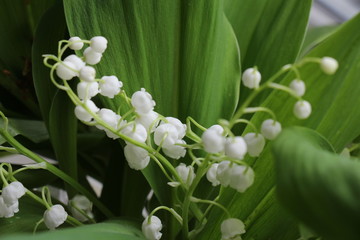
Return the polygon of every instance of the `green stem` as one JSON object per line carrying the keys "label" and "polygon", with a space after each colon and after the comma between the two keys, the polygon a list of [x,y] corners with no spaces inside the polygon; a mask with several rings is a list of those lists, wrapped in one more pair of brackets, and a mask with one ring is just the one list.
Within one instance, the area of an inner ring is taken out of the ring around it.
{"label": "green stem", "polygon": [[161,210],[165,210],[171,213],[175,218],[181,225],[183,224],[183,220],[181,216],[172,208],[171,208],[164,206],[160,206],[156,208],[149,214],[148,220],[148,224],[149,222],[150,224],[151,218],[157,211]]}

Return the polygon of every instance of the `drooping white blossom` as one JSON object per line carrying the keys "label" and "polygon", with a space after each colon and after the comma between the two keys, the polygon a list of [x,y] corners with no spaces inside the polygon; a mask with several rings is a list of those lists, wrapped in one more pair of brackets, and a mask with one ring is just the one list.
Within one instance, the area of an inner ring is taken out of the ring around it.
{"label": "drooping white blossom", "polygon": [[[178,139],[182,139],[186,134],[186,128],[187,130],[186,124],[183,124],[179,119],[172,117],[166,117],[166,120],[176,128],[178,133]],[[162,123],[164,123],[163,121]]]}
{"label": "drooping white blossom", "polygon": [[147,131],[145,127],[141,124],[134,122],[133,122],[127,126],[123,129],[122,128],[121,133],[136,141],[141,142],[145,142],[147,138]]}
{"label": "drooping white blossom", "polygon": [[225,220],[224,220],[221,225],[222,240],[241,240],[241,239],[240,235],[245,233],[245,227],[244,223],[240,220],[235,218],[229,218]]}
{"label": "drooping white blossom", "polygon": [[177,139],[174,145],[168,145],[163,147],[162,149],[166,156],[167,156],[174,159],[178,159],[184,157],[186,154],[186,148],[182,146],[178,145],[179,144],[186,144],[185,140]]}
{"label": "drooping white blossom", "polygon": [[[75,195],[69,202],[69,207],[73,217],[82,222],[84,222],[88,220],[88,218],[93,218],[92,207],[93,205],[91,201],[86,197],[82,195]],[[81,210],[84,214],[83,214],[78,210]],[[86,214],[88,217],[87,217],[83,215]]]}
{"label": "drooping white blossom", "polygon": [[85,63],[81,58],[74,54],[72,54],[68,56],[63,60],[67,62],[72,62],[70,63],[74,64],[75,68],[74,68],[77,72],[76,71],[76,76],[79,76],[79,73],[80,69],[84,67],[85,65]]}
{"label": "drooping white blossom", "polygon": [[89,66],[83,66],[85,67],[81,68],[79,75],[80,79],[85,81],[87,82],[91,82],[95,81],[96,71],[93,67]]}
{"label": "drooping white blossom", "polygon": [[337,60],[331,57],[323,57],[321,60],[320,66],[323,71],[327,74],[330,75],[334,74],[337,70],[339,65],[338,64]]}
{"label": "drooping white blossom", "polygon": [[90,99],[95,96],[99,93],[99,84],[96,82],[86,82],[82,81],[77,84],[77,92],[78,96],[81,100]]}
{"label": "drooping white blossom", "polygon": [[240,159],[240,160],[244,158],[244,157],[247,152],[247,145],[245,141],[242,137],[236,136],[238,137],[230,137],[226,139],[225,146],[225,154],[230,157],[233,158]]}
{"label": "drooping white blossom", "polygon": [[4,201],[3,196],[0,196],[0,218],[4,217],[7,218],[13,217],[15,213],[17,213],[19,210],[19,204],[17,200],[13,205],[9,206],[6,205]]}
{"label": "drooping white blossom", "polygon": [[[150,130],[150,132],[154,132],[154,131],[158,125],[159,121],[158,118],[159,114],[158,113],[154,111],[150,111],[149,113],[145,114],[138,114],[135,121],[138,123],[142,124],[147,130]],[[151,130],[150,128],[151,126]]]}
{"label": "drooping white blossom", "polygon": [[12,182],[8,185],[2,189],[2,195],[4,203],[9,207],[15,204],[18,200],[20,198],[26,193],[26,189],[21,182],[15,181],[13,182]]}
{"label": "drooping white blossom", "polygon": [[55,204],[57,205],[54,205],[49,209],[46,210],[43,216],[44,222],[48,229],[53,230],[59,226],[64,223],[67,218],[68,215],[63,206],[59,204]]}
{"label": "drooping white blossom", "polygon": [[106,49],[107,48],[107,44],[108,42],[106,38],[102,36],[96,36],[90,39],[90,47],[95,51],[102,54]]}
{"label": "drooping white blossom", "polygon": [[67,61],[63,61],[58,64],[56,68],[56,73],[59,78],[63,80],[70,80],[78,74],[76,71],[76,66],[71,62]]}
{"label": "drooping white blossom", "polygon": [[230,175],[230,181],[229,186],[237,191],[242,193],[244,192],[253,184],[255,175],[254,176],[254,171],[249,167],[241,165],[233,164],[231,168]]}
{"label": "drooping white blossom", "polygon": [[[103,121],[108,125],[116,130],[120,127],[119,124],[121,125],[125,124],[125,122],[119,123],[121,116],[117,114],[113,111],[110,109],[102,108],[97,114],[100,118]],[[115,139],[119,138],[118,135],[117,135],[110,131],[106,129],[106,128],[99,124],[96,125],[96,127],[101,130],[104,130],[106,134],[109,138]]]}
{"label": "drooping white blossom", "polygon": [[157,217],[152,215],[149,222],[149,217],[145,218],[145,219],[142,224],[142,231],[144,235],[147,240],[158,240],[161,238],[162,234],[161,232],[162,226],[161,220]]}
{"label": "drooping white blossom", "polygon": [[280,133],[282,128],[280,123],[272,119],[268,119],[264,121],[263,122],[261,128],[261,134],[267,139],[272,140],[276,138],[279,133]]}
{"label": "drooping white blossom", "polygon": [[184,185],[190,186],[192,183],[195,177],[194,169],[192,165],[187,166],[183,163],[180,163],[175,169],[184,183],[186,184]]}
{"label": "drooping white blossom", "polygon": [[291,90],[292,89],[296,94],[296,95],[300,97],[304,95],[306,90],[306,87],[304,81],[303,81],[299,79],[294,79],[290,84],[289,86]]}
{"label": "drooping white blossom", "polygon": [[219,185],[220,183],[218,179],[217,178],[217,169],[219,164],[215,163],[214,162],[208,170],[206,176],[208,181],[212,183],[212,187],[213,185],[214,187]]}
{"label": "drooping white blossom", "polygon": [[107,97],[112,98],[120,92],[121,88],[123,85],[124,84],[120,81],[118,79],[116,76],[104,76],[100,79],[103,81],[100,81],[100,94]]}
{"label": "drooping white blossom", "polygon": [[84,51],[83,54],[85,58],[85,62],[91,65],[94,65],[100,62],[102,57],[102,54],[93,50],[91,47],[87,47]]}
{"label": "drooping white blossom", "polygon": [[73,50],[78,50],[83,49],[81,48],[85,45],[84,44],[79,37],[75,36],[76,37],[71,37],[69,40],[70,43],[69,48]]}
{"label": "drooping white blossom", "polygon": [[225,146],[225,138],[223,134],[224,129],[219,125],[213,125],[205,131],[202,135],[202,142],[204,146],[204,150],[209,153],[217,153],[223,151]]}
{"label": "drooping white blossom", "polygon": [[178,132],[175,126],[169,123],[164,123],[166,124],[161,124],[155,129],[154,136],[154,140],[155,144],[159,146],[162,144],[163,147],[171,146],[175,144],[178,139]]}
{"label": "drooping white blossom", "polygon": [[141,91],[137,91],[132,95],[131,99],[131,103],[137,113],[142,114],[146,114],[153,110],[155,105],[156,105],[154,100],[153,100],[151,95],[143,88],[141,88]]}
{"label": "drooping white blossom", "polygon": [[253,68],[249,68],[245,70],[242,76],[242,81],[244,85],[245,86],[251,89],[256,88],[258,88],[261,80],[261,75],[259,71],[257,69]]}
{"label": "drooping white blossom", "polygon": [[130,168],[137,170],[141,170],[145,168],[149,163],[150,159],[149,153],[144,149],[140,147],[136,146],[132,144],[127,144],[124,149],[124,152],[125,156]]}
{"label": "drooping white blossom", "polygon": [[293,109],[293,112],[296,117],[300,119],[305,119],[309,117],[311,113],[312,110],[311,105],[308,101],[302,100],[300,100],[296,102]]}
{"label": "drooping white blossom", "polygon": [[[76,105],[74,112],[77,118],[82,121],[86,122],[90,122],[93,118],[93,116],[89,113],[80,105],[78,105],[77,107]],[[95,104],[94,102],[88,99],[86,100],[83,101],[83,102],[91,112],[96,113],[100,110]]]}
{"label": "drooping white blossom", "polygon": [[223,161],[218,164],[216,172],[216,178],[220,183],[221,185],[225,187],[229,186],[231,179],[231,162],[229,161]]}
{"label": "drooping white blossom", "polygon": [[248,154],[252,157],[257,157],[260,155],[264,148],[265,144],[265,140],[261,133],[247,133],[244,137],[244,139],[247,145]]}

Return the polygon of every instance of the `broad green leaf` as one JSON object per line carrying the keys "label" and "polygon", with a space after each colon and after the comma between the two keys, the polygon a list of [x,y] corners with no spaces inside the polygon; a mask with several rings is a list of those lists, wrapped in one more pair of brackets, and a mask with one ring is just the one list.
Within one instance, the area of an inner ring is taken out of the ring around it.
{"label": "broad green leaf", "polygon": [[277,184],[277,188],[279,199],[282,203],[291,213],[326,239],[360,239],[360,231],[357,225],[360,220],[360,208],[358,201],[360,194],[360,162],[354,159],[350,159],[334,154],[322,149],[320,144],[309,135],[305,136],[297,129],[289,129],[284,131],[274,143],[273,147],[276,160]]}
{"label": "broad green leaf", "polygon": [[139,229],[133,223],[125,221],[111,221],[113,222],[108,222],[89,225],[81,226],[81,227],[65,229],[54,231],[50,231],[43,233],[39,233],[35,235],[14,235],[1,238],[5,240],[46,240],[50,239],[54,240],[73,239],[101,240],[136,240],[145,239]]}
{"label": "broad green leaf", "polygon": [[[309,64],[300,69],[301,75],[307,86],[307,92],[303,98],[311,102],[313,114],[306,120],[297,120],[293,115],[292,110],[296,100],[290,98],[287,94],[277,91],[273,92],[266,100],[263,105],[272,109],[276,114],[278,119],[282,124],[284,128],[293,125],[301,125],[309,127],[318,131],[328,139],[338,153],[346,145],[360,134],[360,109],[352,106],[358,106],[360,102],[358,95],[360,88],[358,77],[360,73],[360,33],[356,30],[360,22],[360,15],[345,24],[310,52],[307,56],[316,57],[331,56],[336,58],[339,62],[340,66],[335,75],[330,76],[323,74],[317,64]],[[247,222],[250,227],[276,229],[278,221],[269,216],[261,222],[252,222],[249,218],[263,201],[269,192],[273,191],[275,183],[274,168],[270,150],[271,141],[258,159],[246,159],[253,167],[256,174],[254,185],[243,195],[230,189],[226,190],[220,200],[235,216]],[[220,237],[219,229],[222,221],[221,212],[214,211],[208,220],[214,224],[212,229],[207,229],[201,236],[205,238],[211,236]],[[255,114],[251,121],[259,127],[262,121],[270,117],[264,114]],[[270,233],[266,235],[245,235],[246,240],[256,236],[258,240],[272,238]],[[286,85],[295,77],[291,74],[280,82]],[[288,228],[297,228],[292,222],[288,222]],[[275,202],[273,208],[279,203]],[[248,229],[249,233],[254,231]]]}
{"label": "broad green leaf", "polygon": [[303,45],[302,44],[301,54],[304,55],[307,53],[318,44],[320,43],[334,32],[338,26],[339,25],[333,25],[331,26],[323,26],[319,27],[311,28],[306,33]]}
{"label": "broad green leaf", "polygon": [[[238,99],[238,92],[240,76],[239,52],[235,36],[223,13],[222,2],[218,0],[214,1],[197,0],[175,1],[157,0],[149,1],[129,0],[117,1],[113,0],[103,1],[73,1],[65,0],[64,5],[69,30],[71,35],[87,39],[97,35],[104,35],[109,41],[108,48],[104,54],[102,62],[97,65],[98,75],[105,75],[116,74],[124,84],[124,88],[130,95],[144,86],[152,95],[157,103],[156,111],[166,116],[170,115],[184,119],[189,115],[195,118],[204,125],[213,124],[219,118],[229,117],[233,112]],[[162,203],[166,202],[169,197],[166,182],[157,168],[151,165],[144,173]],[[116,110],[120,103],[120,98],[112,100],[102,99],[106,106]],[[159,186],[154,181],[161,181]]]}

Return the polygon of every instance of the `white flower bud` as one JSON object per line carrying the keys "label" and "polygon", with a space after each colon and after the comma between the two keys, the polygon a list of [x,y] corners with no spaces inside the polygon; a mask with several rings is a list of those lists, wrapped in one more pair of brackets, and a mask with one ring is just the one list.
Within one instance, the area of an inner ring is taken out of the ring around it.
{"label": "white flower bud", "polygon": [[88,218],[81,213],[81,212],[76,209],[78,209],[84,212],[89,218],[93,218],[92,209],[93,204],[92,203],[88,198],[82,195],[75,195],[69,202],[70,209],[73,217],[82,222],[84,222],[88,220]]}
{"label": "white flower bud", "polygon": [[303,81],[299,79],[294,79],[290,84],[289,86],[291,90],[292,89],[296,94],[296,95],[300,97],[304,95],[306,90],[306,87],[304,81]]}
{"label": "white flower bud", "polygon": [[219,185],[220,183],[218,179],[217,178],[217,169],[219,164],[215,163],[213,164],[212,164],[210,168],[208,170],[206,176],[208,181],[212,183],[212,187],[213,185],[214,187]]}
{"label": "white flower bud", "polygon": [[69,41],[71,44],[69,46],[70,49],[74,50],[78,50],[82,49],[82,48],[84,45],[84,43],[80,41],[83,41],[78,37],[71,37],[69,40]]}
{"label": "white flower bud", "polygon": [[[86,111],[82,106],[78,105],[77,107],[76,105],[74,112],[77,118],[82,121],[86,122],[90,122],[92,119],[93,118],[91,114]],[[94,102],[88,99],[84,101],[83,101],[89,110],[94,113],[97,113],[100,109],[96,106]]]}
{"label": "white flower bud", "polygon": [[[108,125],[116,130],[118,130],[119,127],[119,122],[121,118],[121,116],[117,114],[113,111],[109,109],[103,108],[96,114],[101,118],[102,122],[103,121]],[[115,139],[119,138],[119,136],[108,130],[106,128],[99,124],[96,125],[96,127],[101,130],[104,130],[106,134],[109,138]],[[125,122],[120,123],[120,125],[126,124],[125,123]]]}
{"label": "white flower bud", "polygon": [[68,215],[62,205],[58,204],[54,205],[50,208],[51,209],[46,210],[43,216],[45,225],[51,230],[53,230],[59,226],[64,223],[67,218]]}
{"label": "white flower bud", "polygon": [[233,158],[240,159],[240,160],[244,158],[244,157],[247,152],[247,146],[245,140],[241,137],[229,137],[231,138],[227,138],[225,144],[225,154],[230,157]]}
{"label": "white flower bud", "polygon": [[100,81],[100,94],[107,97],[112,98],[120,92],[121,88],[123,85],[124,84],[120,81],[118,79],[116,76],[103,76],[101,79],[104,81]]}
{"label": "white flower bud", "polygon": [[311,113],[312,110],[311,105],[308,101],[302,100],[300,100],[296,102],[293,109],[293,112],[296,117],[300,119],[305,119],[309,117]]}
{"label": "white flower bud", "polygon": [[213,125],[213,126],[206,130],[202,135],[202,141],[204,146],[204,150],[209,153],[217,153],[223,151],[225,146],[225,137],[222,135],[224,131],[222,127],[218,125]]}
{"label": "white flower bud", "polygon": [[96,36],[90,39],[90,47],[95,51],[102,54],[106,49],[107,48],[107,44],[108,42],[106,38],[102,36]]}
{"label": "white flower bud", "polygon": [[142,231],[144,235],[147,240],[158,240],[161,238],[162,234],[161,232],[162,226],[161,220],[157,217],[152,215],[149,222],[149,217],[145,218],[145,219],[142,224]]}
{"label": "white flower bud", "polygon": [[158,113],[154,111],[150,111],[149,113],[145,114],[138,114],[138,115],[135,121],[138,123],[142,124],[148,131],[151,126],[150,132],[153,132],[156,128],[159,122],[159,120],[157,120],[159,115]]}
{"label": "white flower bud", "polygon": [[94,65],[100,62],[102,57],[102,54],[93,50],[91,47],[89,47],[85,49],[83,54],[85,58],[85,62],[91,65]]}
{"label": "white flower bud", "polygon": [[9,207],[15,204],[18,200],[20,198],[26,193],[26,189],[23,185],[23,184],[17,181],[13,182],[10,183],[10,184],[3,188],[2,193],[3,200],[5,204]]}
{"label": "white flower bud", "polygon": [[272,140],[276,138],[279,133],[280,133],[282,128],[280,123],[272,119],[267,119],[262,123],[261,130],[262,135],[267,139]]}
{"label": "white flower bud", "polygon": [[247,133],[244,137],[244,139],[247,145],[248,153],[251,157],[257,157],[260,155],[264,148],[265,144],[265,140],[263,136],[259,133],[258,134],[254,133]]}
{"label": "white flower bud", "polygon": [[153,99],[152,101],[152,96],[143,88],[140,90],[142,91],[138,91],[133,94],[131,99],[131,103],[133,107],[134,107],[136,112],[140,114],[144,114],[148,113],[153,110],[155,105],[155,101]]}
{"label": "white flower bud", "polygon": [[216,172],[216,177],[222,186],[226,187],[230,184],[231,178],[231,166],[230,168],[231,162],[229,161],[223,161],[219,163]]}
{"label": "white flower bud", "polygon": [[91,82],[95,81],[96,71],[93,67],[89,66],[84,66],[86,67],[81,68],[79,75],[80,79],[85,81],[87,82]]}
{"label": "white flower bud", "polygon": [[320,66],[323,71],[327,74],[330,75],[334,74],[337,70],[338,68],[338,64],[337,60],[331,57],[323,57],[321,60]]}
{"label": "white flower bud", "polygon": [[128,163],[130,168],[137,170],[141,170],[145,168],[149,164],[150,158],[149,153],[144,149],[140,147],[136,146],[132,144],[127,144],[124,149],[124,154]]}
{"label": "white flower bud", "polygon": [[282,69],[284,71],[289,70],[292,66],[292,64],[287,64],[283,66]]}
{"label": "white flower bud", "polygon": [[162,149],[165,154],[166,155],[171,158],[176,159],[178,159],[184,157],[186,154],[186,148],[182,146],[176,145],[179,144],[185,144],[187,143],[183,140],[176,140],[176,142],[174,145],[164,146]]}
{"label": "white flower bud", "polygon": [[[78,71],[85,66],[85,63],[81,58],[74,54],[72,54],[68,56],[64,59],[64,61],[69,62],[70,62],[75,65],[75,70]],[[79,76],[79,74],[77,71],[76,76]]]}
{"label": "white flower bud", "polygon": [[261,80],[261,75],[259,71],[253,68],[249,68],[245,70],[242,76],[242,81],[244,85],[245,86],[251,89],[256,88],[258,88]]}
{"label": "white flower bud", "polygon": [[99,84],[96,82],[86,82],[82,81],[78,83],[77,88],[77,92],[78,96],[81,100],[90,99],[95,96],[99,93]]}
{"label": "white flower bud", "polygon": [[249,167],[241,165],[233,164],[231,168],[230,179],[230,184],[229,182],[230,187],[236,190],[241,193],[244,192],[253,184],[254,180],[254,171]]}
{"label": "white flower bud", "polygon": [[166,117],[166,120],[175,127],[176,127],[178,134],[178,139],[182,139],[186,134],[186,130],[187,128],[186,124],[183,124],[179,119],[172,117]]}
{"label": "white flower bud", "polygon": [[194,169],[192,165],[187,166],[183,163],[180,163],[175,169],[184,183],[186,184],[184,185],[190,186],[192,183],[195,177]]}
{"label": "white flower bud", "polygon": [[178,139],[178,132],[175,126],[169,123],[159,125],[155,130],[154,135],[154,140],[155,144],[159,146],[162,144],[163,147],[166,147],[174,145]]}
{"label": "white flower bud", "polygon": [[56,68],[56,73],[59,78],[65,80],[70,80],[74,77],[77,76],[76,67],[72,62],[67,61],[63,61],[58,64]]}
{"label": "white flower bud", "polygon": [[[244,223],[240,220],[235,218],[231,218],[224,220],[221,225],[222,240],[233,240],[237,239],[241,240],[241,239],[240,235],[245,233],[245,227]],[[240,238],[235,238],[238,237]]]}
{"label": "white flower bud", "polygon": [[17,200],[13,205],[9,206],[6,205],[4,201],[3,196],[0,196],[0,217],[2,217],[9,218],[14,216],[14,213],[17,213],[19,210],[19,204]]}
{"label": "white flower bud", "polygon": [[125,129],[121,130],[121,133],[131,138],[136,141],[143,143],[146,141],[147,137],[147,131],[143,125],[138,123],[132,122],[134,123],[132,123],[124,128]]}

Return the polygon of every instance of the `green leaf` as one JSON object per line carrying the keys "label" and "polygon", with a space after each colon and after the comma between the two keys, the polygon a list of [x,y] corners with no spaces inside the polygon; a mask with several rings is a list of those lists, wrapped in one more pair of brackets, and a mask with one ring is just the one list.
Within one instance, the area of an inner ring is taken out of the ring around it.
{"label": "green leaf", "polygon": [[307,53],[318,44],[320,43],[329,36],[337,29],[338,25],[333,25],[331,26],[323,26],[309,29],[307,33],[306,34],[303,45],[302,44],[301,54],[304,55]]}
{"label": "green leaf", "polygon": [[137,226],[130,222],[125,221],[114,221],[82,226],[80,227],[47,232],[34,235],[16,235],[4,237],[1,239],[6,240],[46,240],[50,239],[54,240],[73,239],[101,240],[136,240],[145,239],[140,231]]}
{"label": "green leaf", "polygon": [[350,159],[334,154],[322,149],[323,143],[319,142],[319,138],[314,139],[311,135],[304,136],[298,129],[289,129],[284,131],[274,143],[273,147],[276,160],[277,184],[278,195],[280,200],[287,209],[299,219],[318,233],[327,239],[360,239],[360,231],[357,224],[360,220],[360,208],[358,202],[360,194],[360,162],[354,159]]}
{"label": "green leaf", "polygon": [[[277,118],[282,124],[284,128],[294,125],[303,125],[318,131],[327,138],[334,147],[335,151],[339,152],[360,133],[360,109],[352,106],[358,106],[360,102],[358,95],[360,91],[360,85],[357,80],[360,73],[360,32],[356,30],[360,23],[360,14],[345,24],[310,52],[307,56],[316,57],[330,56],[338,59],[340,67],[335,75],[329,76],[322,73],[318,64],[309,64],[300,69],[301,75],[307,86],[307,92],[303,97],[312,104],[312,115],[307,120],[297,120],[292,113],[295,100],[290,98],[287,94],[277,91],[271,93],[262,106],[271,108],[276,114]],[[256,175],[254,184],[244,195],[227,188],[219,201],[229,208],[230,212],[250,225],[250,228],[269,228],[268,234],[255,236],[255,232],[248,228],[247,231],[254,234],[245,235],[245,239],[250,239],[256,236],[256,239],[266,239],[273,238],[271,228],[275,231],[278,226],[278,219],[274,219],[270,216],[258,223],[251,221],[250,217],[255,215],[268,193],[272,191],[275,185],[274,165],[270,150],[271,141],[266,147],[260,157],[256,159],[247,158],[254,169]],[[211,237],[220,237],[219,231],[223,213],[219,211],[213,211],[208,221],[213,223],[212,228],[208,228],[200,235],[205,239]],[[259,128],[263,120],[270,117],[265,114],[260,113],[253,116],[252,121]],[[291,221],[285,223],[290,231],[291,227],[294,232],[293,238],[297,238],[296,233],[297,226]],[[296,77],[292,73],[282,80],[281,84],[287,85]],[[285,239],[287,238],[274,237],[274,239]],[[274,202],[274,208],[279,203]]]}
{"label": "green leaf", "polygon": [[[74,1],[65,0],[64,5],[69,30],[71,35],[87,39],[97,35],[104,35],[109,41],[108,48],[104,54],[102,62],[96,66],[99,76],[115,74],[124,82],[124,88],[130,95],[144,86],[152,95],[157,103],[156,111],[166,116],[170,115],[184,119],[189,115],[205,125],[213,124],[219,118],[227,118],[232,114],[237,103],[240,77],[240,61],[239,52],[235,36],[223,13],[222,1],[193,0],[179,1],[155,0],[151,1],[111,0],[104,4],[102,0],[88,1],[84,0]],[[166,202],[170,195],[165,181],[157,167],[150,165],[144,173],[162,203]],[[106,106],[115,110],[121,105],[119,97],[112,100],[102,99]],[[161,181],[160,186],[154,181]]]}

